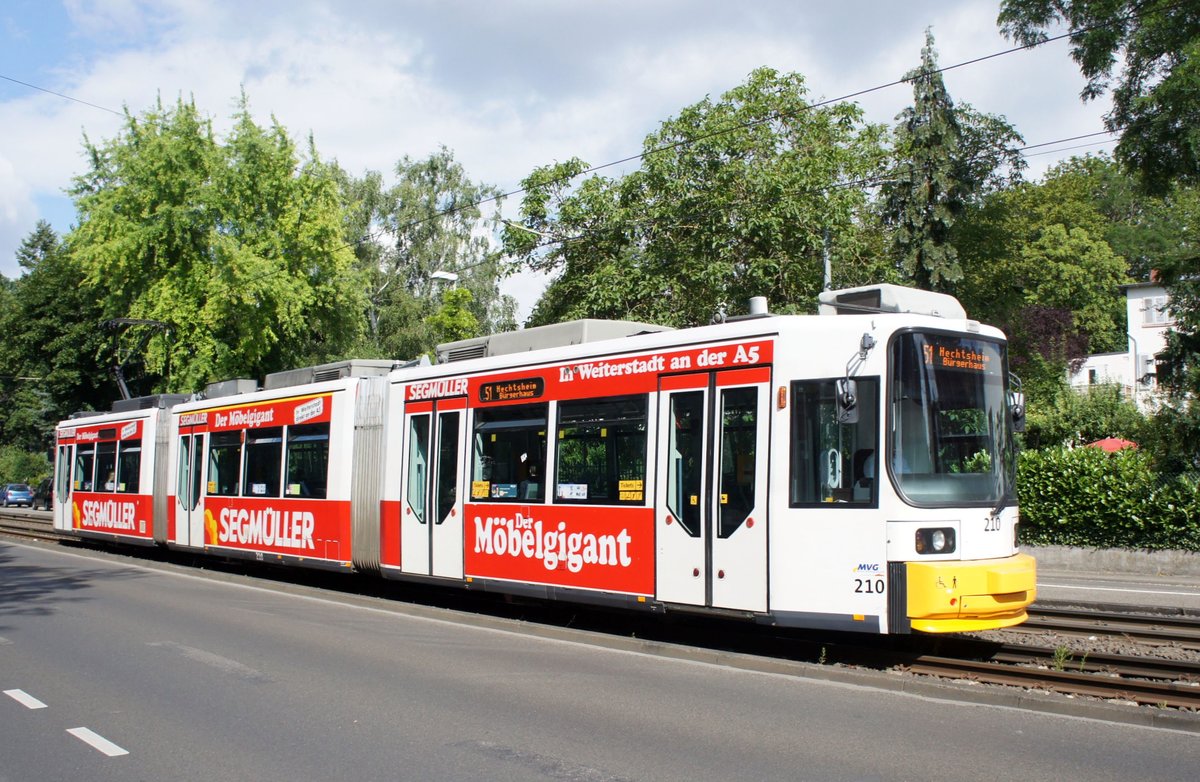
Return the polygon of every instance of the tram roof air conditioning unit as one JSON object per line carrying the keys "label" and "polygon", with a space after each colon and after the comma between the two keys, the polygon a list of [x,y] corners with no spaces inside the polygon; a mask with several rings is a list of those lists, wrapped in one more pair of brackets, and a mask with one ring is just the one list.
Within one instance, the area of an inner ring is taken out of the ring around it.
{"label": "tram roof air conditioning unit", "polygon": [[146,396],[136,397],[129,399],[115,400],[110,410],[115,413],[121,413],[147,409],[168,409],[176,405],[191,399],[191,395],[177,394],[157,394]]}
{"label": "tram roof air conditioning unit", "polygon": [[902,313],[927,315],[951,319],[967,319],[965,310],[955,297],[946,294],[889,284],[879,284],[868,286],[822,292],[819,296],[819,315]]}
{"label": "tram roof air conditioning unit", "polygon": [[595,319],[582,319],[562,323],[529,328],[437,345],[438,362],[443,363],[523,352],[620,338],[642,334],[674,330],[670,327],[630,321]]}
{"label": "tram roof air conditioning unit", "polygon": [[321,365],[279,372],[267,375],[264,380],[263,389],[268,390],[297,386],[349,377],[367,377],[386,376],[398,363],[391,360],[354,359]]}
{"label": "tram roof air conditioning unit", "polygon": [[251,393],[258,390],[257,380],[248,378],[236,378],[208,384],[205,388],[204,396],[209,399]]}

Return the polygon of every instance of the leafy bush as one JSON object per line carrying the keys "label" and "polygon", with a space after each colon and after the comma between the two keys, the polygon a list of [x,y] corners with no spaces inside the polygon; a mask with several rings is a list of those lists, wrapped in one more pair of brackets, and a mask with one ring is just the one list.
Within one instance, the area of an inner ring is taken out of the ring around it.
{"label": "leafy bush", "polygon": [[13,445],[0,446],[0,484],[14,482],[35,485],[44,478],[52,474],[53,468],[46,455],[39,453],[29,453]]}
{"label": "leafy bush", "polygon": [[1154,469],[1152,456],[1133,448],[1110,454],[1096,448],[1055,448],[1022,453],[1019,463],[1018,495],[1021,506],[1021,537],[1024,542],[1036,545],[1061,545],[1107,548],[1200,550],[1200,500],[1196,485],[1184,477],[1165,481]]}
{"label": "leafy bush", "polygon": [[1200,400],[1189,399],[1162,405],[1155,414],[1147,418],[1146,423],[1137,441],[1144,451],[1154,454],[1156,468],[1160,474],[1171,476],[1187,476],[1194,482],[1200,480]]}
{"label": "leafy bush", "polygon": [[1033,449],[1058,446],[1081,445],[1108,437],[1119,437],[1141,443],[1147,420],[1133,402],[1125,398],[1120,387],[1115,385],[1097,385],[1082,391],[1064,386],[1054,396],[1049,403],[1030,406],[1025,435],[1025,444]]}

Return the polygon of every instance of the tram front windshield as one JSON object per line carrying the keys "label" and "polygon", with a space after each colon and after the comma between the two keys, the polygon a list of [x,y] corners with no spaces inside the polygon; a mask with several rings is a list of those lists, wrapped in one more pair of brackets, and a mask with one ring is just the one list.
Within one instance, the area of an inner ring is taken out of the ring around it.
{"label": "tram front windshield", "polygon": [[980,338],[918,332],[898,334],[891,347],[891,364],[889,426],[889,471],[902,497],[913,505],[998,505],[1012,496],[1015,466],[1005,375],[1006,357],[1004,344]]}

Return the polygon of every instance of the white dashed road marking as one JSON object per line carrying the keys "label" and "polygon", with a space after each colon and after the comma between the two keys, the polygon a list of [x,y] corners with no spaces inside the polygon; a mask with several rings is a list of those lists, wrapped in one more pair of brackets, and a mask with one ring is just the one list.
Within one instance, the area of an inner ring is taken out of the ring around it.
{"label": "white dashed road marking", "polygon": [[19,689],[13,689],[9,690],[5,690],[4,693],[18,702],[30,709],[38,709],[47,708],[47,705],[36,698]]}
{"label": "white dashed road marking", "polygon": [[69,729],[66,732],[78,738],[109,757],[125,755],[129,754],[128,751],[108,740],[91,730],[85,727]]}

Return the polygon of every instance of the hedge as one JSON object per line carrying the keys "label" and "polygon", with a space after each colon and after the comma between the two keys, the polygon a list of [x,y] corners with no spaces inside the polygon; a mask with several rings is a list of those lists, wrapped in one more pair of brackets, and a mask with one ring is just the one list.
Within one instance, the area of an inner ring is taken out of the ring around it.
{"label": "hedge", "polygon": [[1061,545],[1097,548],[1120,548],[1154,550],[1175,549],[1200,551],[1200,498],[1195,484],[1185,479],[1163,480],[1154,469],[1149,455],[1131,448],[1110,454],[1096,447],[1042,449],[1021,453],[1018,470],[1018,494],[1021,515],[1020,540],[1031,545]]}

